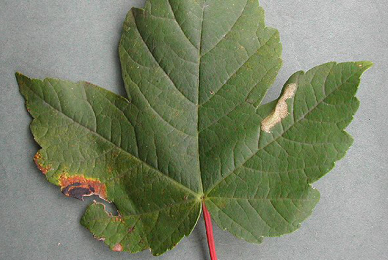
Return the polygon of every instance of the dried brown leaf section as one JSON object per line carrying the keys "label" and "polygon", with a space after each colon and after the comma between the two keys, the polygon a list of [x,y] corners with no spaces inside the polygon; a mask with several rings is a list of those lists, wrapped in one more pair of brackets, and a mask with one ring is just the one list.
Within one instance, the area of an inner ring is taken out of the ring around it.
{"label": "dried brown leaf section", "polygon": [[82,200],[84,196],[88,196],[97,195],[102,199],[106,200],[107,196],[106,185],[102,183],[97,179],[89,178],[85,178],[83,175],[69,176],[67,174],[63,174],[59,179],[59,183],[62,191],[66,196],[76,198]]}

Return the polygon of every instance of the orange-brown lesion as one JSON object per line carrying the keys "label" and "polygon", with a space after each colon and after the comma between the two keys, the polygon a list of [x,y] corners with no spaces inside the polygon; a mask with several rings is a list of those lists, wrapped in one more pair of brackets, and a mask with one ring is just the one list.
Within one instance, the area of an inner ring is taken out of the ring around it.
{"label": "orange-brown lesion", "polygon": [[113,251],[118,252],[122,252],[123,250],[123,246],[119,243],[115,245],[112,249]]}
{"label": "orange-brown lesion", "polygon": [[120,216],[114,216],[110,219],[114,222],[119,222],[124,223],[124,219]]}
{"label": "orange-brown lesion", "polygon": [[88,196],[97,195],[101,198],[105,200],[107,199],[106,185],[102,183],[97,179],[91,178],[86,178],[82,175],[68,176],[68,174],[63,174],[59,179],[59,184],[63,193],[67,196],[76,198],[82,200],[84,196]]}
{"label": "orange-brown lesion", "polygon": [[49,165],[45,166],[46,165],[43,165],[42,161],[42,157],[40,153],[38,153],[40,152],[36,153],[34,157],[34,161],[37,166],[41,172],[45,175],[53,168]]}

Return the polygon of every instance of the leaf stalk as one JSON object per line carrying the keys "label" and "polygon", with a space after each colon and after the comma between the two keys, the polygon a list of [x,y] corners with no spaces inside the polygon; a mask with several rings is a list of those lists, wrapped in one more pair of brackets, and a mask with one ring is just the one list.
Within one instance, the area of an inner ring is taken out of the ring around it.
{"label": "leaf stalk", "polygon": [[212,223],[211,216],[204,202],[203,203],[203,212],[205,223],[207,238],[208,245],[209,249],[210,257],[211,260],[217,260],[217,257],[215,245],[213,231],[213,227]]}

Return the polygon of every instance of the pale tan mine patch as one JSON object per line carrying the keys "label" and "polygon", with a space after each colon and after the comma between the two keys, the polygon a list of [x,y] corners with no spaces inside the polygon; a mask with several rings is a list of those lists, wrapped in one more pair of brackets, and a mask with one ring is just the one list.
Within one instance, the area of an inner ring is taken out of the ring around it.
{"label": "pale tan mine patch", "polygon": [[289,99],[293,98],[296,92],[297,88],[297,83],[292,83],[294,84],[289,84],[286,88],[283,94],[279,100],[276,106],[276,107],[272,113],[262,121],[261,127],[262,131],[269,133],[270,133],[273,127],[274,127],[289,115],[288,106],[286,102]]}

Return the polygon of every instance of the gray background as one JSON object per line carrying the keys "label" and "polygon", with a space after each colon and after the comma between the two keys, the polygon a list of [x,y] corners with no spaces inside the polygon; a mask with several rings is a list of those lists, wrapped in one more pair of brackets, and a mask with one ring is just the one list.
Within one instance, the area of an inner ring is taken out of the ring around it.
{"label": "gray background", "polygon": [[[151,259],[149,251],[134,255],[111,252],[104,244],[93,239],[91,234],[79,224],[79,220],[89,202],[83,202],[64,197],[56,187],[48,183],[31,160],[38,148],[34,142],[28,128],[31,119],[25,110],[14,76],[14,71],[20,71],[32,77],[43,78],[49,76],[72,80],[87,80],[123,95],[117,50],[122,23],[127,11],[133,6],[141,7],[145,1],[115,0],[65,0],[0,0],[0,193],[0,259],[37,259]],[[215,227],[216,245],[220,259],[388,259],[388,156],[387,115],[388,21],[386,0],[339,0],[321,1],[281,0],[263,0],[262,4],[266,10],[268,24],[280,30],[284,51],[284,65],[269,98],[273,100],[279,93],[281,86],[292,73],[301,69],[305,70],[327,61],[372,60],[376,66],[365,74],[358,96],[361,101],[361,107],[354,121],[348,129],[355,139],[355,143],[347,155],[330,174],[315,184],[322,194],[321,200],[313,214],[297,232],[280,238],[266,239],[262,245],[250,245]],[[165,254],[159,259],[208,259],[203,221],[201,220],[191,236],[183,240],[176,249]]]}

